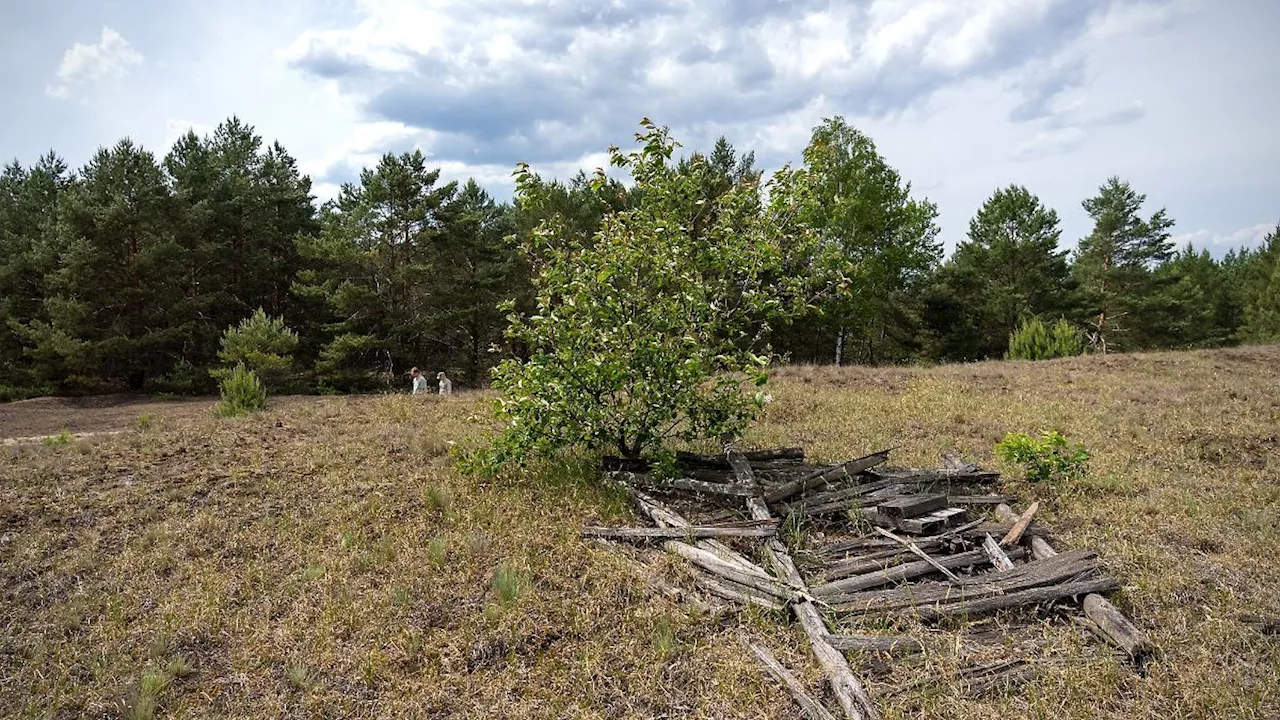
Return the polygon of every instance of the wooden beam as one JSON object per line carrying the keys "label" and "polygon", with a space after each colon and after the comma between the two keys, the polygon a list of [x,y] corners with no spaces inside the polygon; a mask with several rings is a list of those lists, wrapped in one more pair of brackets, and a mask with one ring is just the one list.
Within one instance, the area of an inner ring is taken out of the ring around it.
{"label": "wooden beam", "polygon": [[796,678],[764,648],[749,641],[744,641],[749,649],[753,652],[773,678],[787,688],[790,693],[807,717],[811,720],[835,720],[835,716],[810,695]]}
{"label": "wooden beam", "polygon": [[897,536],[891,532],[880,528],[875,528],[876,532],[895,541],[900,543],[910,551],[932,565],[950,579],[957,582],[959,579],[951,570],[945,567],[914,544]]}
{"label": "wooden beam", "polygon": [[[782,484],[769,491],[765,497],[767,503],[776,503],[813,488],[822,486],[828,482],[843,477],[856,475],[886,461],[890,450],[885,449],[844,463]],[[744,482],[740,476],[738,482]]]}
{"label": "wooden beam", "polygon": [[751,488],[732,483],[721,483],[682,478],[660,480],[648,474],[622,471],[610,471],[608,474],[611,479],[630,485],[663,490],[683,490],[706,494],[722,495],[738,497],[747,497],[753,495],[756,491]]}
{"label": "wooden beam", "polygon": [[1096,625],[1108,641],[1128,654],[1131,659],[1139,660],[1154,650],[1154,646],[1140,630],[1117,608],[1101,595],[1091,594],[1084,599],[1083,606],[1086,617]]}
{"label": "wooden beam", "polygon": [[877,512],[897,520],[924,515],[946,507],[947,496],[942,494],[934,494],[930,495],[915,495],[898,498],[882,502],[877,507]]}
{"label": "wooden beam", "polygon": [[1035,604],[1063,599],[1069,597],[1103,592],[1117,589],[1119,585],[1114,579],[1107,577],[1036,588],[991,597],[939,606],[929,606],[916,608],[914,612],[924,620],[934,620],[979,615],[1018,606]]}
{"label": "wooden beam", "polygon": [[[812,601],[808,600],[808,587],[791,558],[785,545],[775,537],[766,541],[765,551],[778,577],[801,590],[802,598],[790,606],[809,639],[811,648],[827,675],[829,684],[848,720],[879,720],[879,713],[863,685],[853,673],[846,658],[827,641],[829,633],[824,620]],[[756,480],[749,466],[739,453],[727,449],[727,455],[739,483],[755,485]],[[764,498],[755,497],[747,499],[747,507],[754,520],[766,520],[772,517]]]}
{"label": "wooden beam", "polygon": [[1000,542],[1000,546],[1005,547],[1010,547],[1018,543],[1033,519],[1039,507],[1039,501],[1033,503],[1023,514]]}
{"label": "wooden beam", "polygon": [[660,528],[656,527],[612,527],[590,526],[584,528],[582,534],[586,537],[595,537],[629,539],[682,539],[730,537],[757,538],[772,537],[776,532],[778,523],[775,521],[771,523],[757,523],[735,527],[731,526],[695,526]]}

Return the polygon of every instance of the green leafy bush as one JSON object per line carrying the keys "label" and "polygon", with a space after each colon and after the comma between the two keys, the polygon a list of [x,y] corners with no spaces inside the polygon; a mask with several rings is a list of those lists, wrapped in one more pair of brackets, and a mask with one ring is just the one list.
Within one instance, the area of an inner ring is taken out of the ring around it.
{"label": "green leafy bush", "polygon": [[228,368],[243,365],[253,371],[266,386],[277,390],[290,373],[293,364],[292,355],[298,344],[298,335],[286,326],[282,318],[272,318],[260,307],[249,317],[224,332],[217,357],[229,367],[214,371],[214,377],[221,379],[234,371]]}
{"label": "green leafy bush", "polygon": [[[568,231],[558,217],[539,225],[522,244],[533,269],[536,310],[527,319],[512,313],[508,336],[515,346],[533,350],[527,360],[508,359],[493,370],[493,386],[504,393],[495,406],[502,433],[486,451],[468,456],[463,468],[488,471],[571,448],[611,449],[631,458],[660,448],[671,439],[688,441],[740,434],[762,409],[769,351],[763,340],[772,321],[793,317],[804,308],[813,280],[784,270],[788,263],[816,246],[812,232],[797,219],[804,195],[804,174],[784,169],[770,179],[766,201],[757,182],[744,182],[711,200],[702,192],[714,172],[704,157],[696,156],[678,170],[669,161],[677,143],[646,119],[638,151],[628,154],[612,148],[612,164],[629,171],[635,182],[633,207],[607,216],[595,236],[587,239]],[[524,165],[517,172],[517,199],[524,208],[538,208],[545,185]],[[609,188],[602,170],[593,181],[598,193]]]}
{"label": "green leafy bush", "polygon": [[1089,454],[1082,444],[1071,445],[1063,435],[1056,431],[1047,431],[1038,439],[1023,433],[1008,433],[995,448],[996,455],[1007,462],[1015,463],[1023,467],[1028,480],[1042,482],[1078,479],[1085,474]]}
{"label": "green leafy bush", "polygon": [[1024,321],[1010,336],[1006,359],[1036,360],[1074,356],[1083,353],[1085,345],[1083,334],[1063,319],[1060,319],[1050,327],[1038,318],[1033,317]]}
{"label": "green leafy bush", "polygon": [[221,417],[241,416],[264,409],[267,393],[256,373],[241,363],[224,375],[220,383],[221,400],[214,413]]}

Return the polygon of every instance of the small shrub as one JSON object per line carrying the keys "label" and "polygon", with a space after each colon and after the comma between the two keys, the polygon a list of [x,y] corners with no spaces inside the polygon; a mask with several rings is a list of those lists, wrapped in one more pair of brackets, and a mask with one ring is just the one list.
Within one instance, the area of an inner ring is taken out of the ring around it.
{"label": "small shrub", "polygon": [[135,420],[135,426],[138,431],[144,431],[152,427],[153,423],[153,416],[148,413],[143,413]]}
{"label": "small shrub", "polygon": [[526,575],[505,565],[500,565],[495,571],[492,581],[492,586],[495,594],[500,603],[508,605],[515,601],[524,591],[529,583]]}
{"label": "small shrub", "polygon": [[301,665],[295,664],[288,667],[286,675],[289,685],[295,689],[306,692],[313,686],[314,682],[308,669]]}
{"label": "small shrub", "polygon": [[1082,477],[1085,472],[1089,454],[1082,444],[1070,445],[1065,437],[1057,431],[1043,432],[1039,440],[1024,433],[1008,433],[995,448],[996,454],[1005,461],[1018,464],[1025,470],[1026,479],[1039,482],[1072,480]]}
{"label": "small shrub", "polygon": [[448,510],[452,502],[452,494],[448,489],[434,486],[427,489],[424,495],[424,502],[429,512],[444,514]]}
{"label": "small shrub", "polygon": [[214,413],[221,417],[240,416],[265,409],[266,391],[254,371],[247,369],[244,364],[239,364],[220,381],[221,401]]}
{"label": "small shrub", "polygon": [[1082,333],[1061,318],[1051,328],[1038,318],[1033,317],[1024,321],[1010,336],[1006,359],[1037,360],[1079,355],[1084,351],[1085,343]]}
{"label": "small shrub", "polygon": [[44,438],[43,442],[46,446],[53,447],[62,447],[70,444],[73,438],[69,430],[63,429],[58,434],[50,436]]}
{"label": "small shrub", "polygon": [[658,619],[654,625],[653,634],[654,649],[659,658],[665,661],[670,659],[680,651],[680,643],[669,619],[664,617]]}
{"label": "small shrub", "polygon": [[[293,365],[292,355],[299,342],[297,333],[285,326],[283,319],[269,317],[260,307],[249,317],[224,332],[218,354],[219,359],[229,366],[244,365],[256,373],[264,383],[277,390],[288,375]],[[214,370],[213,376],[221,379],[235,369]]]}
{"label": "small shrub", "polygon": [[438,537],[430,540],[427,546],[427,558],[431,564],[438,567],[444,565],[447,559],[448,549],[448,542],[443,538]]}

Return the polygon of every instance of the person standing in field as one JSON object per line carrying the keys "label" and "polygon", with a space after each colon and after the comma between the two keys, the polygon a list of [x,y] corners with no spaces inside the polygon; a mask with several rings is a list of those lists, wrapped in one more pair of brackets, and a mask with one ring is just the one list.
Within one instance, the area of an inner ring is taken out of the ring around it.
{"label": "person standing in field", "polygon": [[452,395],[452,381],[446,376],[445,372],[442,371],[438,373],[437,378],[439,386],[439,394],[442,396],[448,396]]}
{"label": "person standing in field", "polygon": [[412,395],[424,395],[429,394],[429,389],[427,380],[417,367],[413,367],[410,371],[410,375],[412,379]]}

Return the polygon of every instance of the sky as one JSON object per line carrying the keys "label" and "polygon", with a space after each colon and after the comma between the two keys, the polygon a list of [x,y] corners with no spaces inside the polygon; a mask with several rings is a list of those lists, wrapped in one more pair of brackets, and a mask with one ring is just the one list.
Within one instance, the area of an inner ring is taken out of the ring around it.
{"label": "sky", "polygon": [[1230,247],[1255,246],[1280,220],[1280,44],[1280,3],[1273,0],[636,0],[230,0],[202,3],[161,0],[2,0],[0,9],[0,158],[30,164],[51,148],[76,167],[126,135],[160,155],[189,127],[202,134],[234,114],[293,153],[323,201],[384,153],[421,149],[448,179],[474,177],[499,198],[510,198],[513,165],[524,160],[545,176],[565,177],[606,164],[606,148],[629,143],[644,116],[669,127],[686,150],[707,149],[722,134],[766,171],[798,161],[815,124],[838,114],[870,136],[889,162],[940,210],[941,238],[948,250],[964,239],[969,219],[998,187],[1023,184],[1059,213],[1066,248],[1091,230],[1081,202],[1114,174],[1147,196],[1146,215],[1164,206],[1176,221],[1175,240],[1223,254]]}

